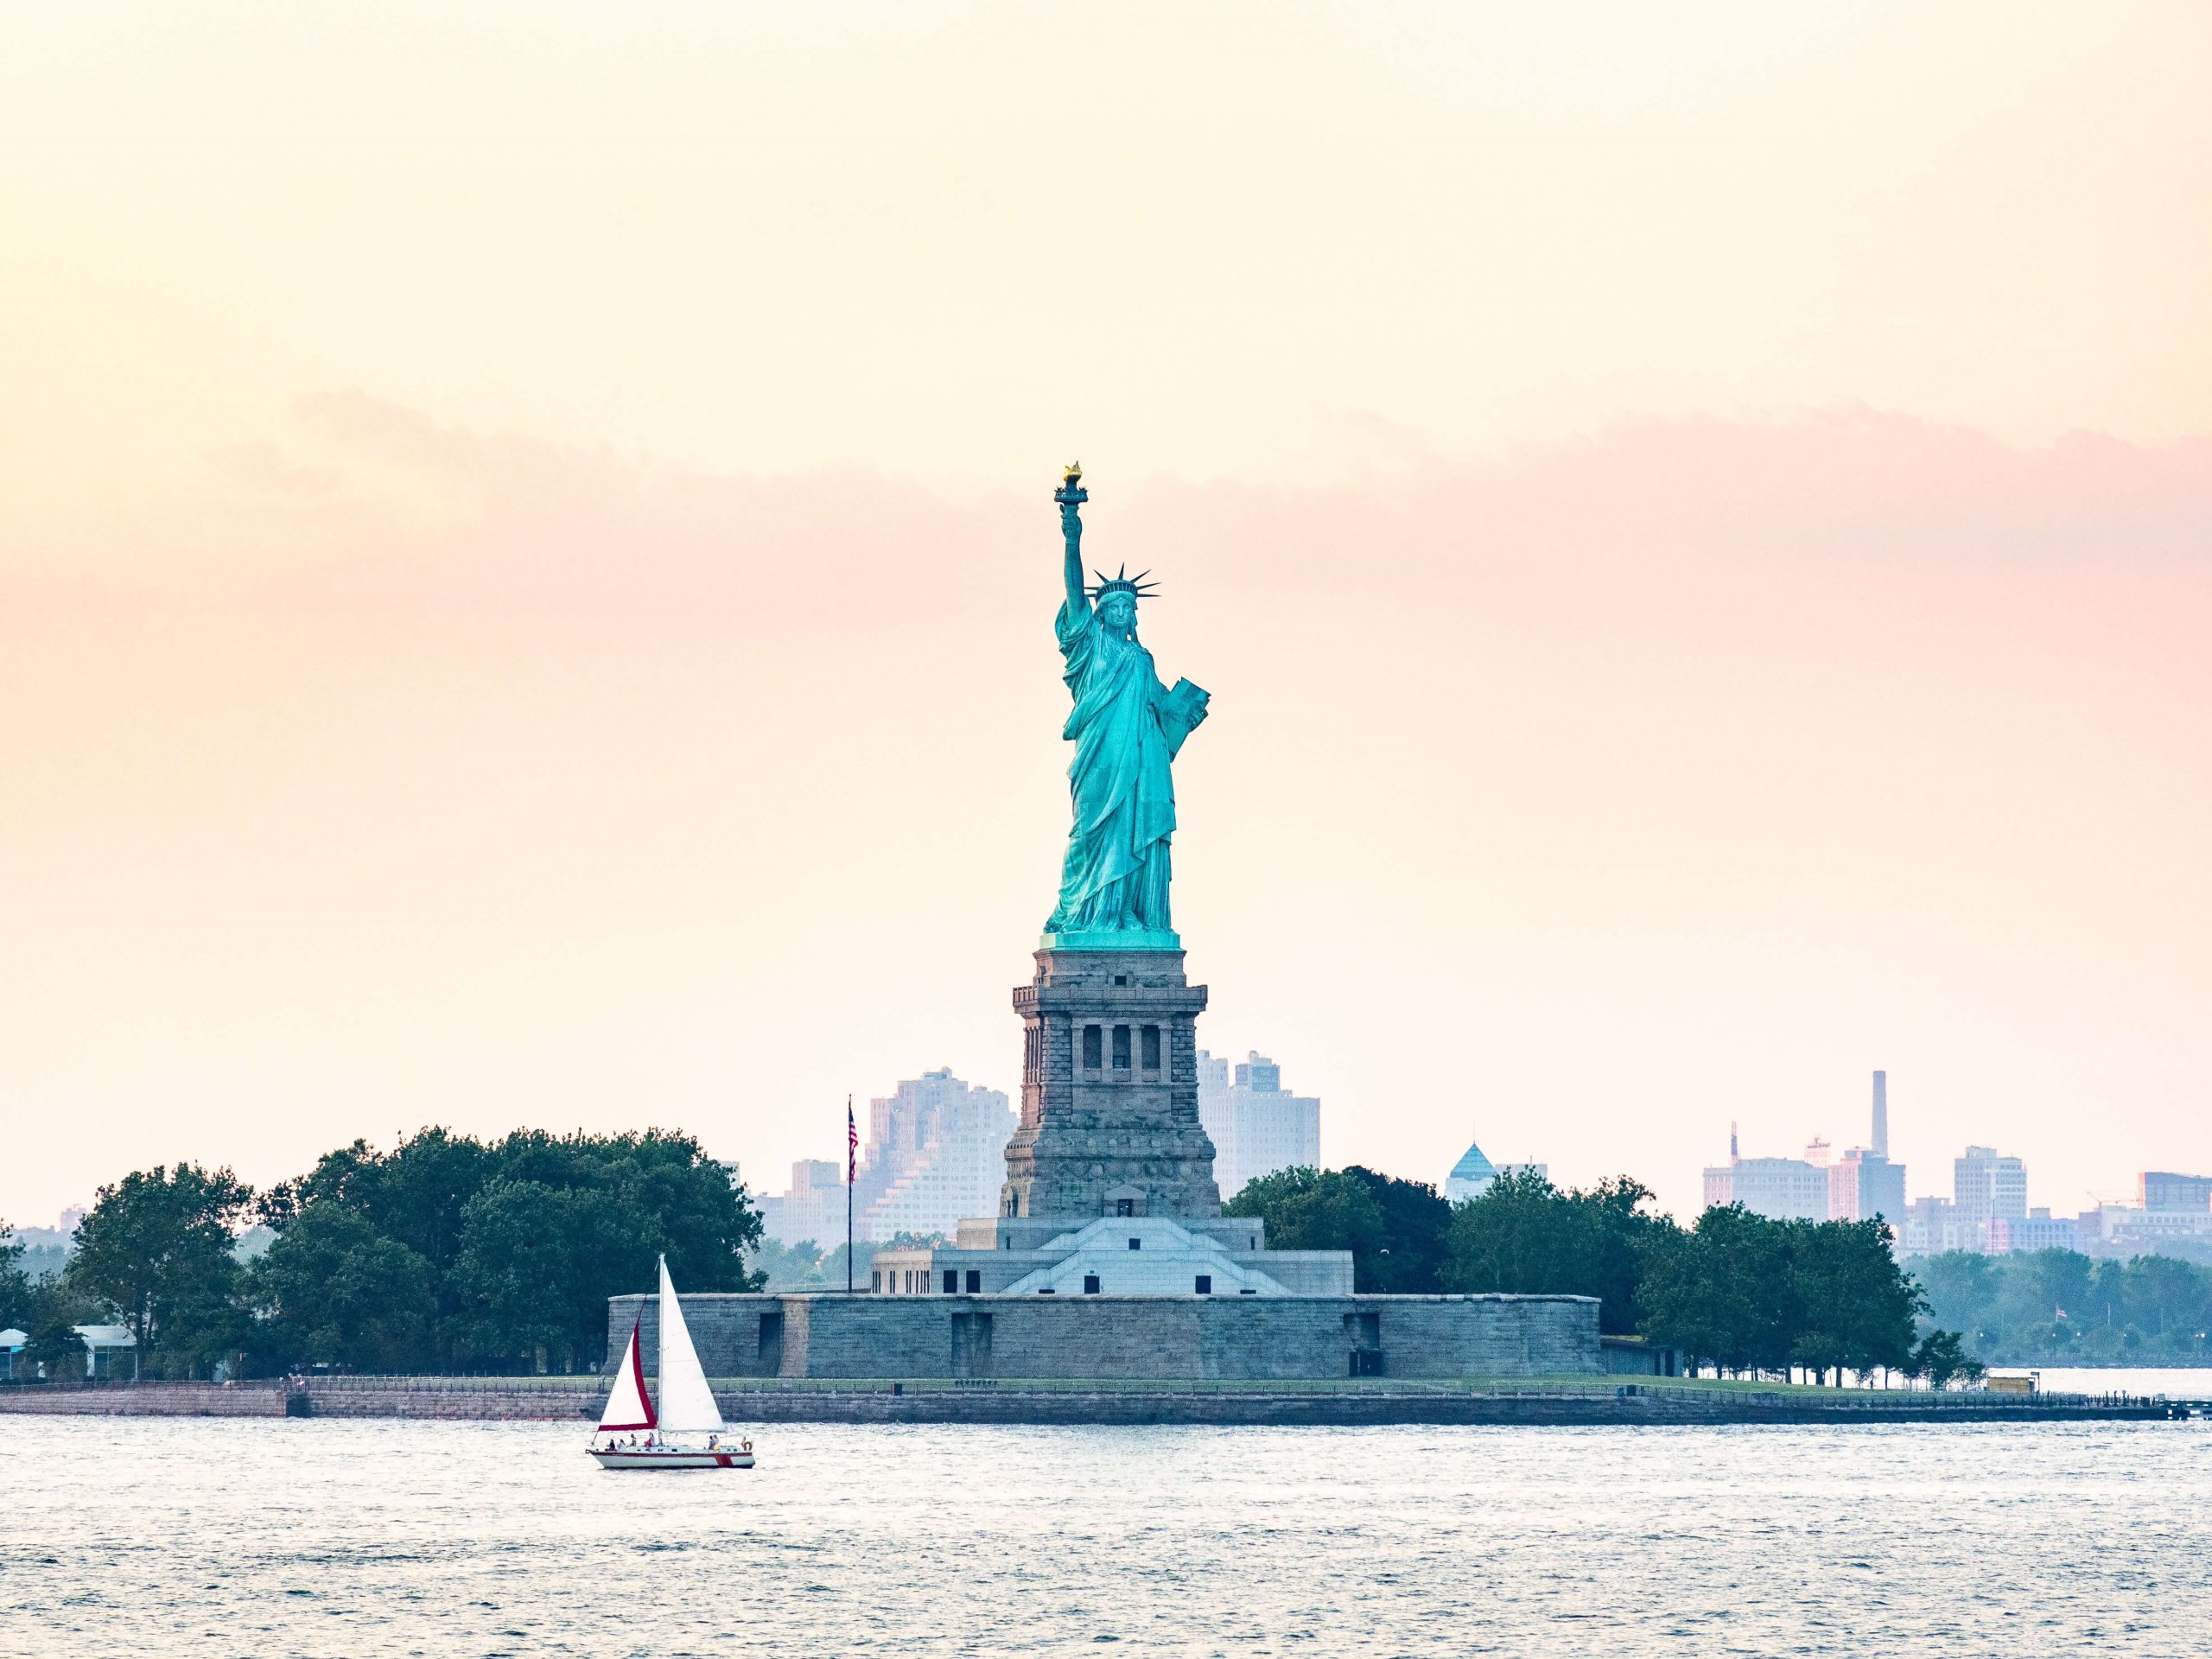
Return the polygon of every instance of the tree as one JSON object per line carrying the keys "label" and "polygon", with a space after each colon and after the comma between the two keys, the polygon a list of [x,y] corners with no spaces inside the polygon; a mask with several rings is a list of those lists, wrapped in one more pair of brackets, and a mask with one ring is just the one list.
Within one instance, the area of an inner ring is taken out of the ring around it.
{"label": "tree", "polygon": [[1959,1333],[1936,1328],[1923,1337],[1912,1354],[1907,1370],[1909,1376],[1926,1379],[1933,1389],[1942,1390],[1955,1379],[1976,1380],[1985,1373],[1982,1364],[1965,1355]]}
{"label": "tree", "polygon": [[88,1349],[75,1327],[79,1322],[64,1302],[57,1299],[35,1314],[26,1332],[27,1338],[23,1357],[35,1374],[54,1382],[83,1382],[88,1373]]}
{"label": "tree", "polygon": [[1707,1209],[1690,1232],[1655,1231],[1637,1299],[1645,1335],[1727,1370],[1778,1369],[1786,1366],[1802,1319],[1801,1293],[1793,1271],[1792,1226],[1732,1205]]}
{"label": "tree", "polygon": [[[754,1290],[765,1281],[745,1260],[761,1241],[760,1219],[741,1185],[690,1136],[656,1130],[609,1136],[518,1130],[490,1145],[436,1128],[424,1128],[385,1154],[359,1141],[326,1155],[310,1173],[272,1190],[261,1202],[261,1217],[283,1239],[323,1213],[353,1215],[375,1238],[407,1254],[371,1249],[359,1229],[329,1223],[311,1255],[339,1248],[354,1294],[378,1283],[407,1305],[379,1320],[363,1301],[319,1298],[303,1275],[294,1274],[281,1297],[268,1280],[271,1299],[301,1309],[308,1324],[287,1321],[278,1335],[294,1348],[312,1332],[317,1350],[347,1351],[354,1365],[386,1364],[410,1347],[436,1366],[594,1363],[605,1341],[605,1298],[617,1292],[650,1288],[660,1254],[686,1291]],[[412,1259],[425,1264],[431,1300],[426,1350],[416,1345]]]}
{"label": "tree", "polygon": [[462,1212],[483,1185],[498,1173],[499,1158],[483,1143],[439,1127],[426,1127],[400,1141],[389,1154],[377,1152],[361,1139],[323,1156],[308,1175],[281,1184],[262,1198],[260,1218],[281,1234],[301,1213],[327,1204],[353,1211],[379,1235],[406,1247],[430,1266],[435,1311],[431,1333],[435,1363],[442,1367],[451,1362],[453,1337],[462,1322],[462,1312],[453,1274],[460,1256]]}
{"label": "tree", "polygon": [[325,1363],[359,1371],[398,1371],[414,1369],[429,1361],[436,1308],[430,1264],[398,1240],[381,1236],[360,1212],[337,1203],[321,1203],[302,1210],[253,1265],[248,1275],[251,1296],[265,1315],[257,1344],[283,1366]]}
{"label": "tree", "polygon": [[1462,1204],[1452,1212],[1446,1255],[1438,1287],[1459,1293],[1491,1292],[1590,1295],[1599,1300],[1601,1330],[1624,1334],[1638,1328],[1638,1290],[1655,1239],[1673,1230],[1672,1224],[1643,1211],[1650,1192],[1629,1177],[1611,1179],[1590,1190],[1560,1190],[1541,1173],[1523,1172],[1498,1178],[1476,1198]]}
{"label": "tree", "polygon": [[1926,1306],[1916,1283],[1899,1268],[1891,1250],[1892,1236],[1886,1224],[1878,1219],[1791,1224],[1789,1258],[1799,1312],[1799,1328],[1789,1346],[1789,1357],[1819,1370],[1847,1367],[1865,1375],[1878,1368],[1900,1369],[1910,1365],[1914,1353],[1915,1319]]}
{"label": "tree", "polygon": [[21,1265],[25,1248],[4,1221],[0,1221],[0,1327],[27,1328],[33,1316],[34,1297],[32,1281]]}
{"label": "tree", "polygon": [[1355,1290],[1369,1290],[1389,1237],[1382,1208],[1367,1183],[1345,1171],[1324,1172],[1309,1166],[1293,1166],[1252,1180],[1224,1206],[1224,1216],[1256,1217],[1264,1221],[1268,1246],[1281,1249],[1350,1251],[1353,1255]]}
{"label": "tree", "polygon": [[2002,1279],[1997,1259],[1971,1251],[1951,1251],[1913,1261],[1912,1269],[1929,1305],[1929,1316],[1935,1325],[1956,1331],[1966,1344],[1986,1349],[1996,1341],[1996,1324],[1992,1315]]}
{"label": "tree", "polygon": [[76,1234],[76,1249],[64,1274],[71,1287],[118,1312],[155,1370],[191,1375],[240,1344],[247,1318],[239,1296],[240,1271],[231,1253],[232,1224],[247,1211],[254,1194],[226,1167],[211,1173],[190,1163],[131,1173],[117,1184],[101,1187]]}
{"label": "tree", "polygon": [[1436,1294],[1442,1291],[1450,1249],[1452,1208],[1432,1184],[1390,1177],[1355,1164],[1341,1173],[1365,1187],[1382,1217],[1382,1240],[1362,1274],[1360,1263],[1355,1262],[1356,1284],[1360,1290],[1382,1294]]}
{"label": "tree", "polygon": [[463,1305],[463,1335],[479,1356],[573,1368],[579,1355],[596,1357],[602,1348],[608,1296],[654,1284],[654,1256],[645,1214],[617,1195],[598,1190],[502,1178],[482,1188],[464,1213],[462,1252],[454,1275]]}
{"label": "tree", "polygon": [[[763,1287],[772,1292],[821,1287],[824,1255],[819,1246],[808,1240],[792,1243],[766,1237],[747,1253],[748,1264],[763,1281]],[[835,1287],[843,1288],[842,1273]]]}

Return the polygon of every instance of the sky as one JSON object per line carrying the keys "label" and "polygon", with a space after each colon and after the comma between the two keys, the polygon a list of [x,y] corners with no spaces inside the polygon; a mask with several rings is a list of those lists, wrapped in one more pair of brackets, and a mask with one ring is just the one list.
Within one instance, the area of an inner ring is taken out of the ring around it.
{"label": "sky", "polygon": [[1869,1071],[1885,1066],[1910,1192],[1942,1193],[1969,1141],[2024,1156],[2033,1202],[2064,1213],[2131,1193],[2140,1168],[2212,1169],[2212,12],[2200,6],[819,5],[326,5],[0,7],[0,1217],[38,1225],[130,1169],[189,1158],[273,1182],[359,1135],[682,1126],[771,1191],[796,1158],[838,1155],[843,1105],[934,1065],[1013,1091],[1024,981],[1066,833],[1054,482],[1080,456],[1096,559],[1155,571],[1140,625],[1164,675],[1206,686],[1213,715],[1179,760],[1175,908],[1215,1052],[1267,1052],[1323,1104],[1324,1158],[1439,1180],[1468,1141],[1574,1183],[1633,1173],[1681,1215],[1738,1122],[1747,1155],[1865,1140]]}

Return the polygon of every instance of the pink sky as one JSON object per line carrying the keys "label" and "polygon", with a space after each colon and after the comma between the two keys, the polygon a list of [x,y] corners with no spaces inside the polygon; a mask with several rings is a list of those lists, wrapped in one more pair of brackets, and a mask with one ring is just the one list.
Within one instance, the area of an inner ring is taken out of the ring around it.
{"label": "pink sky", "polygon": [[1737,16],[1656,39],[1623,10],[1611,52],[1514,10],[1313,7],[1264,30],[1134,9],[1112,32],[986,7],[941,25],[673,6],[628,23],[302,7],[268,29],[118,8],[19,20],[0,106],[0,1216],[35,1224],[129,1168],[190,1156],[274,1180],[356,1134],[680,1124],[772,1186],[794,1157],[836,1154],[842,1104],[936,1064],[1011,1090],[1020,1034],[1007,1001],[1049,904],[1065,815],[1052,480],[1080,453],[1097,559],[1155,569],[1147,643],[1215,697],[1180,766],[1176,907],[1216,1052],[1263,1048],[1323,1100],[1327,1158],[1438,1179],[1468,1139],[1578,1182],[1631,1171],[1680,1212],[1737,1119],[1749,1152],[1861,1138],[1869,1071],[1885,1065],[1912,1192],[1948,1191],[1948,1160],[1970,1140],[2026,1157],[2033,1202],[2070,1212],[2157,1166],[2211,1169],[2212,678],[2212,246],[2205,14],[2186,7]]}

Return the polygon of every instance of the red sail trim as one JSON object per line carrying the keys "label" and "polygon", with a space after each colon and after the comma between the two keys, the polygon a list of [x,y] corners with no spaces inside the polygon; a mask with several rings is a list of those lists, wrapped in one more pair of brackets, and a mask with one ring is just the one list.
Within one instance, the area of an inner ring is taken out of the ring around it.
{"label": "red sail trim", "polygon": [[652,1396],[645,1388],[642,1374],[640,1334],[642,1314],[641,1309],[626,1349],[624,1370],[632,1380],[639,1397],[644,1406],[645,1418],[643,1421],[632,1423],[601,1423],[600,1432],[620,1432],[657,1428],[657,1414]]}

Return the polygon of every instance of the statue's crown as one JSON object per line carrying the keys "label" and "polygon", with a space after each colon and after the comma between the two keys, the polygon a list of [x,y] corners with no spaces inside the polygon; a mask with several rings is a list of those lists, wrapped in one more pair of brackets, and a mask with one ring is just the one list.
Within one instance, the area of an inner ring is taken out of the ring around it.
{"label": "statue's crown", "polygon": [[1147,596],[1155,591],[1157,584],[1147,583],[1148,570],[1141,572],[1133,578],[1128,575],[1125,564],[1121,566],[1116,577],[1109,579],[1103,576],[1103,572],[1093,571],[1098,579],[1097,583],[1088,590],[1093,600],[1099,600],[1116,593],[1126,593],[1135,598]]}

